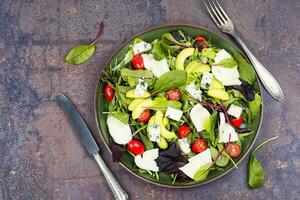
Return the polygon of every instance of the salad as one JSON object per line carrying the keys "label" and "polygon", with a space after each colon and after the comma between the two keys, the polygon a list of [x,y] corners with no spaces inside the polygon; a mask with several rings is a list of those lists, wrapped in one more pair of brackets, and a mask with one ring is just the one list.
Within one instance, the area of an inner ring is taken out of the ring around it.
{"label": "salad", "polygon": [[255,85],[256,77],[251,65],[238,53],[231,54],[225,49],[221,49],[210,42],[208,38],[201,35],[194,37],[180,30],[176,30],[162,35],[162,37],[151,41],[145,41],[140,38],[136,38],[121,61],[117,61],[106,68],[104,74],[101,78],[104,85],[103,95],[105,96],[106,102],[104,106],[110,138],[110,144],[114,161],[119,161],[124,152],[130,152],[136,172],[148,174],[159,179],[162,173],[166,174],[173,179],[173,183],[185,180],[202,181],[206,180],[210,172],[214,170],[223,171],[231,162],[235,166],[235,161],[242,153],[244,140],[255,131],[252,126],[255,117],[260,113],[261,97]]}

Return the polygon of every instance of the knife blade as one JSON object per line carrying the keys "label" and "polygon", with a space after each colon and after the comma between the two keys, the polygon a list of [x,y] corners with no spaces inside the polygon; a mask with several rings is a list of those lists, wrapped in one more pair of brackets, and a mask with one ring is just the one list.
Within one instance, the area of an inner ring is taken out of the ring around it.
{"label": "knife blade", "polygon": [[93,157],[97,163],[103,174],[115,198],[115,199],[122,200],[126,200],[129,198],[127,193],[125,192],[111,172],[106,165],[104,161],[101,157],[99,153],[99,148],[91,133],[83,119],[80,114],[76,108],[68,98],[63,94],[57,94],[56,98],[60,105],[63,109],[67,116],[69,120],[79,139],[85,148],[88,153],[93,156]]}

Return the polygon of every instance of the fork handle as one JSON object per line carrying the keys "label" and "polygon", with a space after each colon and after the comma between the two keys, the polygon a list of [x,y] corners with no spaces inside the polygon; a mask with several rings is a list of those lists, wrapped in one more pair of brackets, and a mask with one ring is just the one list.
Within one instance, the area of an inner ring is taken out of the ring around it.
{"label": "fork handle", "polygon": [[108,168],[103,160],[99,154],[100,153],[94,153],[96,154],[92,154],[102,172],[116,200],[128,200],[129,198],[129,196],[128,195],[120,185],[114,176]]}
{"label": "fork handle", "polygon": [[255,69],[257,74],[261,81],[263,85],[270,95],[277,100],[282,100],[284,97],[284,95],[282,90],[279,84],[276,80],[271,74],[257,59],[251,52],[239,36],[235,31],[234,33],[230,34],[234,37],[244,50]]}

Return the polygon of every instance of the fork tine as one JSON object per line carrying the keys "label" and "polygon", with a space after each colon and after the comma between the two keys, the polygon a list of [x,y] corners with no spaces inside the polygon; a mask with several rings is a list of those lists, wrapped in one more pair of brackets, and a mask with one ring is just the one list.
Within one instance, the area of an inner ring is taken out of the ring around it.
{"label": "fork tine", "polygon": [[206,1],[207,0],[205,0],[203,1],[206,8],[211,17],[217,26],[220,26],[220,24],[215,18],[215,17],[210,10],[210,9],[207,4]]}
{"label": "fork tine", "polygon": [[215,10],[213,6],[212,5],[210,0],[207,0],[208,6],[209,4],[210,9],[213,13],[217,21],[218,20],[219,21],[219,25],[221,25],[221,27],[224,23],[218,15]]}
{"label": "fork tine", "polygon": [[211,3],[214,9],[220,18],[221,18],[224,23],[226,22],[226,20],[223,16],[219,10],[219,9],[216,4],[214,0],[210,0]]}
{"label": "fork tine", "polygon": [[219,8],[219,9],[225,18],[226,19],[228,20],[229,18],[225,11],[224,10],[219,3],[218,0],[215,0],[216,3]]}

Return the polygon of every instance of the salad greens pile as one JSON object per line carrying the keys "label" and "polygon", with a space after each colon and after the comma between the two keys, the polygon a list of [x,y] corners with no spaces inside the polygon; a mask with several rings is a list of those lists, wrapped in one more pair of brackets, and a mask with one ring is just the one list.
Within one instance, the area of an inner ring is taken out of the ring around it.
{"label": "salad greens pile", "polygon": [[256,79],[255,72],[249,63],[238,53],[231,54],[224,49],[220,49],[211,44],[208,38],[201,36],[193,37],[180,30],[171,32],[163,34],[161,38],[150,41],[144,41],[140,38],[136,38],[123,59],[107,67],[101,79],[105,86],[104,93],[106,99],[105,112],[107,116],[107,124],[111,139],[111,147],[115,161],[119,161],[122,155],[126,151],[132,155],[136,171],[140,173],[148,173],[159,179],[159,173],[164,172],[173,178],[173,183],[187,180],[204,181],[212,170],[222,170],[232,162],[235,166],[235,160],[243,153],[243,141],[254,132],[252,126],[256,116],[260,113],[261,105],[261,97],[254,83]]}

